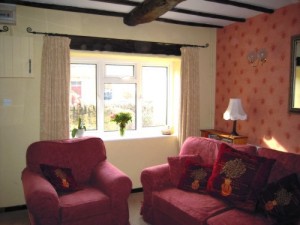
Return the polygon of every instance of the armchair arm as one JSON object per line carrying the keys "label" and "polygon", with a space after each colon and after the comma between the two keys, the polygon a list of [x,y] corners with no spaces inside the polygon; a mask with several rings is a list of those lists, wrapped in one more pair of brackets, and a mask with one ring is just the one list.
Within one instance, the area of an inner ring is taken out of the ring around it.
{"label": "armchair arm", "polygon": [[112,205],[113,217],[115,225],[129,225],[129,216],[128,203],[127,201],[132,189],[132,183],[128,176],[116,167],[109,162],[105,161],[98,164],[95,169],[92,178],[92,183],[95,185],[110,197]]}
{"label": "armchair arm", "polygon": [[27,168],[25,168],[22,173],[21,178],[22,179],[24,195],[28,210],[31,215],[31,219],[33,219],[32,224],[55,225],[57,225],[59,221],[59,201],[57,192],[49,182],[39,174],[31,171]]}
{"label": "armchair arm", "polygon": [[164,188],[173,186],[170,179],[169,166],[168,164],[163,164],[161,165],[160,165],[149,167],[143,170],[141,174],[141,182],[143,187],[144,197],[143,205],[141,210],[141,214],[143,215],[144,220],[150,223],[152,223],[153,214],[152,209],[152,196],[153,192],[158,191]]}

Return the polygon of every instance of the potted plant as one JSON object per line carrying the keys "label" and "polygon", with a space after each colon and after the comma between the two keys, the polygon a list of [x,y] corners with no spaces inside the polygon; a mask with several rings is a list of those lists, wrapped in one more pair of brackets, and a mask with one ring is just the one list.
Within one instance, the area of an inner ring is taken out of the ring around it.
{"label": "potted plant", "polygon": [[84,132],[85,130],[86,132],[86,128],[83,123],[81,117],[79,117],[78,120],[78,127],[73,129],[71,134],[73,139],[75,136],[78,137],[82,137]]}
{"label": "potted plant", "polygon": [[130,113],[123,112],[119,112],[121,113],[111,115],[111,121],[116,122],[119,126],[120,130],[118,131],[120,131],[120,135],[123,136],[125,132],[125,128],[128,122],[131,121],[132,121],[132,117]]}

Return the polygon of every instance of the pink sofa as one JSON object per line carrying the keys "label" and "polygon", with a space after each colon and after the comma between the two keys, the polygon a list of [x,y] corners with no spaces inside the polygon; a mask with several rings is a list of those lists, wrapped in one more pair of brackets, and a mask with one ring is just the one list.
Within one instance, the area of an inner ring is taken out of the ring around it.
{"label": "pink sofa", "polygon": [[[42,141],[31,144],[28,148],[26,158],[27,167],[23,170],[22,175],[23,188],[30,219],[31,225],[97,225],[101,224],[110,225],[129,225],[129,213],[127,201],[132,187],[132,182],[125,174],[106,160],[106,150],[103,141],[99,138],[83,138],[79,139],[75,139],[56,141]],[[73,190],[63,189],[61,194],[49,182],[41,172],[42,165],[51,165],[52,167],[69,168],[64,172],[68,173],[71,170],[74,180],[70,179],[67,186],[62,185],[61,188],[68,188],[73,187]]]}
{"label": "pink sofa", "polygon": [[[181,149],[178,157],[168,157],[168,163],[147,168],[142,171],[141,177],[144,193],[144,199],[141,211],[144,220],[151,224],[158,225],[219,225],[268,225],[277,224],[277,221],[272,217],[258,211],[257,204],[255,211],[243,210],[243,202],[236,207],[219,197],[208,191],[202,193],[198,193],[181,189],[174,185],[174,178],[171,169],[171,163],[174,158],[182,158],[194,155],[198,155],[206,165],[215,165],[221,147],[226,144],[212,139],[197,137],[189,137],[184,143]],[[271,170],[266,179],[266,185],[292,173],[296,173],[299,178],[300,172],[300,155],[281,152],[275,150],[264,148],[257,148],[253,146],[245,145],[247,146],[232,146],[240,152],[246,152],[249,154],[264,157],[271,162],[270,166]],[[207,186],[212,186],[209,178]],[[284,222],[282,224],[295,224],[298,222],[288,223]],[[247,205],[245,200],[245,207]]]}

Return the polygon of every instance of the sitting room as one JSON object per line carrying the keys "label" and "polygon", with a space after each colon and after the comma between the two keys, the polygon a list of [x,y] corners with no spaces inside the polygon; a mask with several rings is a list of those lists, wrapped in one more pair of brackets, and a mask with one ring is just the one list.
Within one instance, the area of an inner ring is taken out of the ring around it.
{"label": "sitting room", "polygon": [[[258,224],[300,224],[298,206],[300,170],[297,166],[300,152],[300,36],[300,0],[256,1],[167,0],[141,1],[100,1],[0,0],[0,219],[0,225],[44,225],[48,215],[39,218],[29,200],[36,200],[25,195],[40,185],[24,184],[24,170],[34,171],[47,180],[47,174],[42,173],[42,167],[31,167],[29,155],[32,144],[50,141],[72,143],[95,138],[104,144],[106,161],[122,175],[127,187],[124,195],[122,222],[112,219],[112,214],[98,216],[107,224],[131,225],[160,224],[182,225],[205,224],[211,225]],[[245,167],[235,164],[234,168],[252,172],[251,177],[256,177],[262,165],[270,163],[269,167],[264,169],[264,179],[254,179],[252,183],[234,183],[221,190],[224,195],[216,192],[226,174],[221,168],[234,156],[241,160],[248,160]],[[286,203],[288,210],[274,202],[257,213],[264,191],[277,185],[282,186],[293,183],[286,188],[293,191],[293,206]],[[211,175],[202,183],[187,187],[184,175],[194,177],[193,169],[209,169]],[[86,183],[78,166],[84,164],[86,155],[81,152],[77,164],[67,163],[78,183]],[[215,208],[197,208],[195,199],[214,204]],[[51,153],[44,159],[35,156],[34,160],[53,165],[54,157]],[[71,220],[61,221],[61,214],[52,224],[80,224]],[[242,198],[234,192],[237,185],[243,194]],[[197,215],[190,207],[196,205]],[[177,175],[174,180],[174,162]],[[254,192],[245,192],[245,186]],[[90,220],[84,224],[97,224]],[[239,222],[233,222],[238,216]],[[248,204],[241,204],[241,199]],[[255,198],[247,199],[254,194]]]}

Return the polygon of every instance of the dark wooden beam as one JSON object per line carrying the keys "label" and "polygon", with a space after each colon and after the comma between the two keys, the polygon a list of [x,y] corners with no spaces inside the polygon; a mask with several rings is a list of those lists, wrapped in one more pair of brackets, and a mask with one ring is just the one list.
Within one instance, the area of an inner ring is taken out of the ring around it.
{"label": "dark wooden beam", "polygon": [[120,5],[133,6],[135,7],[141,5],[141,3],[133,1],[127,0],[92,0],[90,1],[102,2],[116,4]]}
{"label": "dark wooden beam", "polygon": [[180,25],[184,25],[191,26],[200,27],[217,28],[223,28],[223,26],[208,24],[202,23],[188,22],[175,20],[164,18],[159,18],[155,20],[157,21],[169,23]]}
{"label": "dark wooden beam", "polygon": [[140,24],[150,22],[155,20],[167,12],[172,9],[178,4],[186,0],[146,0],[139,6],[138,6],[132,10],[129,14],[124,17],[124,23],[130,26],[134,26]]}
{"label": "dark wooden beam", "polygon": [[224,20],[239,22],[245,22],[246,20],[245,18],[241,18],[235,17],[227,16],[216,14],[207,13],[203,12],[187,10],[178,8],[174,8],[171,10],[169,11],[180,13],[191,15],[199,16],[203,17],[219,19]]}
{"label": "dark wooden beam", "polygon": [[[198,16],[212,18],[225,20],[237,22],[244,22],[247,20],[244,18],[242,18],[227,16],[217,14],[213,14],[209,13],[195,11],[177,8],[175,7],[169,11],[180,13],[181,13],[189,15],[193,15]],[[140,6],[142,3],[132,1],[128,0],[127,1],[121,0],[90,0],[92,1],[103,2],[107,3],[111,3],[120,5],[133,6]],[[214,26],[213,24],[212,26]],[[201,27],[201,24],[200,25]]]}
{"label": "dark wooden beam", "polygon": [[49,9],[64,11],[74,12],[81,13],[86,13],[91,14],[102,15],[118,17],[123,17],[128,14],[124,13],[114,12],[110,11],[100,10],[95,9],[83,8],[69,6],[50,4],[42,3],[38,3],[26,1],[14,0],[0,0],[0,3],[4,3],[20,5],[32,7],[42,8]]}
{"label": "dark wooden beam", "polygon": [[227,0],[204,0],[206,1],[218,3],[223,4],[230,5],[238,7],[245,8],[256,11],[267,13],[272,13],[275,11],[272,9],[267,8],[263,7],[257,6],[251,4],[243,3],[235,1]]}
{"label": "dark wooden beam", "polygon": [[[74,12],[108,16],[119,17],[125,18],[124,17],[128,14],[124,13],[110,11],[100,10],[85,8],[66,6],[51,4],[38,3],[26,1],[14,0],[0,0],[0,3],[4,3],[20,5],[32,7],[42,8],[49,9]],[[191,22],[187,22],[175,20],[159,18],[158,17],[157,21],[174,24],[190,26],[200,27],[221,28],[223,26],[220,26],[212,24],[207,24]],[[138,6],[142,4],[140,3],[131,1],[117,0],[94,0],[94,1],[111,3],[132,6]],[[192,11],[180,9],[173,8],[171,11],[184,13],[188,14]],[[218,18],[222,15],[216,15],[212,14],[212,16],[206,16],[208,17],[217,18],[221,19],[223,18]],[[233,21],[237,21],[233,16]],[[206,15],[202,15],[200,16],[204,16]],[[197,12],[194,13],[197,14]]]}

